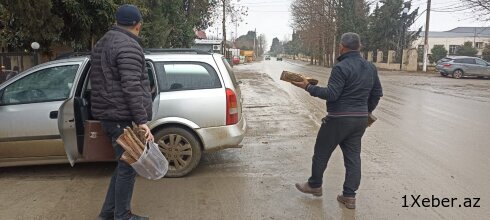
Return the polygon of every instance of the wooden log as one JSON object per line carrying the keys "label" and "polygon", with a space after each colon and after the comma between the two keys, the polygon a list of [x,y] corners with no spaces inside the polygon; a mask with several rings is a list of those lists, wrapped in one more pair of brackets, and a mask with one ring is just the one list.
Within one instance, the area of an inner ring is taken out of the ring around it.
{"label": "wooden log", "polygon": [[121,157],[121,161],[122,160],[129,164],[130,165],[136,162],[137,160],[130,155],[126,150],[122,155]]}
{"label": "wooden log", "polygon": [[127,138],[130,136],[127,130],[128,129],[124,129],[124,133],[118,139],[121,145],[133,158],[137,159],[141,156],[142,152],[138,152],[133,146],[136,144],[132,142],[130,138]]}

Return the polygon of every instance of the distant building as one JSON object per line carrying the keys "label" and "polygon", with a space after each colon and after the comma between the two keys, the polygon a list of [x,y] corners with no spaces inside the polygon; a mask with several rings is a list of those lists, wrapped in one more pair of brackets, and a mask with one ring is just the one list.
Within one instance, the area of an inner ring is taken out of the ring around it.
{"label": "distant building", "polygon": [[[437,32],[435,31],[430,31],[428,37],[429,51],[429,55],[431,49],[436,45],[443,45],[446,49],[448,51],[448,55],[455,55],[457,50],[461,46],[466,42],[472,42],[473,46],[479,50],[477,55],[481,55],[485,45],[490,44],[490,27],[459,27],[448,31]],[[424,42],[425,32],[421,32],[421,35],[419,39],[413,43],[413,47],[423,50]]]}
{"label": "distant building", "polygon": [[196,39],[207,39],[207,36],[205,32],[203,31],[195,31],[196,37]]}
{"label": "distant building", "polygon": [[193,48],[209,52],[218,53],[222,52],[221,51],[221,48],[222,40],[215,40],[199,39],[195,39],[195,44],[191,47]]}

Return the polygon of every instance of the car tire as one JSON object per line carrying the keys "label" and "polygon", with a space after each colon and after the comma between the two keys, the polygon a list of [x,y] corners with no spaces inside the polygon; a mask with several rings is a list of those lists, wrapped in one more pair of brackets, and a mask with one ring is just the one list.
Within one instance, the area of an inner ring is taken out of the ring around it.
{"label": "car tire", "polygon": [[201,144],[194,134],[183,128],[177,127],[171,127],[167,128],[164,128],[156,132],[154,136],[155,140],[159,147],[159,148],[169,163],[169,169],[165,177],[169,177],[173,178],[178,177],[182,177],[188,174],[196,168],[200,161],[202,154]]}
{"label": "car tire", "polygon": [[454,71],[452,75],[454,77],[452,78],[458,79],[462,78],[464,76],[464,72],[460,69],[458,69]]}

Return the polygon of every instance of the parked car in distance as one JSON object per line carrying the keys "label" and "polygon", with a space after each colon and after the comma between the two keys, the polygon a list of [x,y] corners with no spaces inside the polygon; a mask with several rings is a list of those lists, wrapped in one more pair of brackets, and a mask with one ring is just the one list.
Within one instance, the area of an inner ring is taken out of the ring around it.
{"label": "parked car in distance", "polygon": [[277,61],[283,61],[283,59],[281,55],[277,55],[276,60]]}
{"label": "parked car in distance", "polygon": [[[236,80],[232,69],[222,55],[189,49],[175,50],[159,50],[146,51],[147,70],[150,78],[153,101],[153,119],[149,125],[162,152],[170,162],[168,177],[181,177],[192,171],[199,163],[202,152],[219,150],[238,146],[244,137],[246,126],[246,122],[242,114],[242,98],[239,84]],[[87,132],[86,128],[99,122],[91,116],[90,105],[91,82],[89,78],[90,60],[88,56],[56,60],[36,66],[0,84],[0,167],[26,165],[65,163],[114,160],[112,145],[96,146],[88,144],[92,138],[100,138],[104,133]]]}
{"label": "parked car in distance", "polygon": [[490,64],[482,59],[476,57],[462,56],[456,56],[452,57],[447,57],[442,59],[437,62],[436,69],[442,76],[451,76],[457,79],[467,76],[490,77]]}
{"label": "parked car in distance", "polygon": [[271,59],[270,55],[265,55],[265,60],[271,60]]}

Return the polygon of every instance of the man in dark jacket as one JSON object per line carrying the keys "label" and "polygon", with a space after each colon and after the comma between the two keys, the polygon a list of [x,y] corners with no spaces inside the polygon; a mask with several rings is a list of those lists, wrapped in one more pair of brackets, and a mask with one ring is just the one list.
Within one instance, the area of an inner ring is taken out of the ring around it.
{"label": "man in dark jacket", "polygon": [[133,122],[146,131],[147,141],[153,141],[153,137],[149,128],[146,124],[152,117],[152,100],[150,92],[150,83],[146,68],[144,54],[138,38],[142,25],[140,10],[134,5],[124,5],[117,9],[116,16],[117,24],[98,41],[91,54],[91,68],[90,77],[92,89],[91,103],[93,117],[100,120],[105,131],[112,139],[118,164],[111,181],[99,219],[149,219],[131,213],[130,206],[135,180],[136,173],[130,165],[119,159],[124,151],[121,146],[116,143],[116,139],[122,134],[125,127],[130,126]]}
{"label": "man in dark jacket", "polygon": [[296,188],[301,192],[321,196],[323,175],[330,157],[335,148],[339,145],[343,153],[346,170],[345,179],[343,186],[343,193],[337,197],[338,201],[344,204],[347,208],[354,209],[356,191],[360,185],[361,173],[361,139],[368,124],[368,116],[376,107],[382,95],[382,89],[375,66],[361,57],[359,50],[361,45],[360,36],[355,33],[344,33],[341,38],[339,62],[333,68],[326,88],[308,84],[308,81],[292,83],[306,90],[314,97],[318,97],[327,101],[327,109],[328,115],[324,118],[316,140],[312,162],[312,174],[307,183],[296,184]]}

